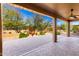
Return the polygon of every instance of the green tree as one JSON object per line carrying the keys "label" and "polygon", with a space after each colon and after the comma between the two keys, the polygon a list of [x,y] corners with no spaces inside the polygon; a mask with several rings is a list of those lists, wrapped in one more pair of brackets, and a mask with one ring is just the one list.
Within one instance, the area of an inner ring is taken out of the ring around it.
{"label": "green tree", "polygon": [[38,31],[42,31],[47,28],[47,25],[48,27],[50,23],[46,21],[45,20],[41,15],[36,15],[34,18],[34,29],[35,27]]}
{"label": "green tree", "polygon": [[16,30],[14,31],[19,32],[26,27],[25,26],[25,25],[22,19],[22,16],[21,15],[17,10],[11,9],[4,7],[3,8],[3,13],[4,11],[3,16],[3,25],[4,29],[10,30],[11,29]]}
{"label": "green tree", "polygon": [[[36,14],[36,15],[34,15],[34,17],[30,19],[29,19],[26,22],[28,24],[29,30],[31,34],[36,34],[34,33],[36,29],[36,30],[41,32],[41,31],[43,32],[47,27],[50,26],[50,23],[46,21],[45,21],[45,19],[43,18],[43,16],[39,15]],[[32,33],[33,32],[33,33]]]}

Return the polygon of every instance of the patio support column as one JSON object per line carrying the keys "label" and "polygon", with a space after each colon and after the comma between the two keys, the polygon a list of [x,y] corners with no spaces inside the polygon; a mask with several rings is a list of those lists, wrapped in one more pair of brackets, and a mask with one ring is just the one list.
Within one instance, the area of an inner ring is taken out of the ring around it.
{"label": "patio support column", "polygon": [[57,28],[56,30],[57,23],[56,22],[57,18],[54,18],[53,23],[53,38],[54,42],[57,42],[57,33],[56,35],[57,32]]}
{"label": "patio support column", "polygon": [[[1,15],[0,16],[0,56],[2,56],[2,26]],[[1,3],[0,5],[0,15],[1,13]]]}
{"label": "patio support column", "polygon": [[68,21],[67,24],[67,37],[70,37],[70,21]]}

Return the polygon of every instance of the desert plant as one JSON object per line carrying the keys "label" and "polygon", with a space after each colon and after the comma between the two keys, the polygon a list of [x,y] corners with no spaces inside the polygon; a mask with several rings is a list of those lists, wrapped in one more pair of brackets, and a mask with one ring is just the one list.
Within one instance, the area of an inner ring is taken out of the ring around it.
{"label": "desert plant", "polygon": [[78,30],[78,27],[77,26],[73,26],[72,30],[75,34]]}
{"label": "desert plant", "polygon": [[55,34],[60,35],[61,33],[59,31]]}
{"label": "desert plant", "polygon": [[19,38],[25,38],[29,36],[28,32],[27,34],[23,33],[20,33],[19,36]]}
{"label": "desert plant", "polygon": [[53,28],[51,27],[48,28],[49,31],[53,31]]}
{"label": "desert plant", "polygon": [[45,35],[45,32],[41,31],[40,34],[41,35]]}

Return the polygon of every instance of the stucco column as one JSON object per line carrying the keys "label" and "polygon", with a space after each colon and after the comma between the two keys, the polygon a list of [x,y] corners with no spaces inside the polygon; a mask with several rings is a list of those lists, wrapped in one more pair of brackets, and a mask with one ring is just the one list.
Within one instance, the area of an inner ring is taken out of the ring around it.
{"label": "stucco column", "polygon": [[57,33],[56,35],[57,31],[57,27],[56,29],[57,23],[56,22],[57,18],[54,18],[53,21],[53,38],[54,42],[57,42]]}
{"label": "stucco column", "polygon": [[0,5],[0,56],[2,56],[2,26],[1,15],[1,3]]}
{"label": "stucco column", "polygon": [[70,37],[70,21],[68,21],[67,24],[67,37]]}

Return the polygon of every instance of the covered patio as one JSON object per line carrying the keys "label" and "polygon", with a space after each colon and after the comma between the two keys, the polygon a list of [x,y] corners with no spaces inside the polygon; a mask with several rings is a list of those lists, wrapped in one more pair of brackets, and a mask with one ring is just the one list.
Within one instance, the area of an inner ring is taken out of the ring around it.
{"label": "covered patio", "polygon": [[27,3],[23,4],[25,3],[22,4],[18,3],[14,4],[9,4],[11,5],[18,8],[22,8],[26,10],[28,10],[35,13],[42,15],[46,15],[52,18],[53,20],[54,18],[53,23],[53,41],[56,42],[57,42],[58,38],[57,40],[57,34],[56,36],[57,30],[57,21],[56,23],[57,19],[58,17],[59,19],[64,21],[67,22],[67,37],[70,37],[70,22],[77,21],[79,21],[79,9],[78,8],[79,4],[69,3],[70,4],[66,3],[67,4],[61,3],[34,3],[36,4],[31,3],[25,4]]}
{"label": "covered patio", "polygon": [[[19,52],[22,52],[22,51],[18,51],[14,49],[15,53],[11,54],[13,55],[17,54],[17,55],[22,55],[20,54],[27,55],[53,55],[51,56],[56,55],[67,55],[65,56],[70,55],[79,55],[79,46],[78,41],[79,43],[79,37],[70,37],[70,22],[77,21],[79,20],[79,11],[78,7],[79,9],[79,4],[75,4],[71,3],[67,4],[69,3],[64,4],[62,3],[57,4],[59,3],[33,3],[35,4],[31,3],[16,3],[12,4],[9,4],[15,7],[20,8],[31,11],[32,12],[42,15],[46,15],[52,18],[53,20],[54,18],[53,23],[53,33],[49,35],[48,36],[44,36],[44,38],[42,38],[40,39],[45,39],[45,38],[46,37],[50,40],[46,41],[44,42],[46,43],[38,44],[40,46],[34,46],[34,49],[36,50],[31,49],[33,50],[29,50],[32,52],[18,54]],[[67,36],[58,36],[57,38],[57,22],[56,22],[58,17],[60,19],[67,22]],[[6,41],[3,45],[3,48],[6,48],[4,49],[0,50],[2,51],[3,50],[3,55],[12,55],[10,54],[4,54],[7,53],[11,53],[7,51],[7,52],[5,51],[9,48],[11,48],[10,44]],[[1,35],[1,40],[0,42],[2,43],[2,36]],[[9,46],[6,46],[6,44],[9,44]],[[2,45],[1,43],[0,46],[1,48],[2,46]],[[24,52],[26,51],[26,49],[23,51]],[[1,22],[0,25],[2,25]],[[20,47],[23,48],[25,47]],[[2,26],[1,29],[2,30]],[[2,31],[1,32],[2,35]],[[18,48],[18,45],[17,46]],[[2,53],[1,54],[2,56]]]}

